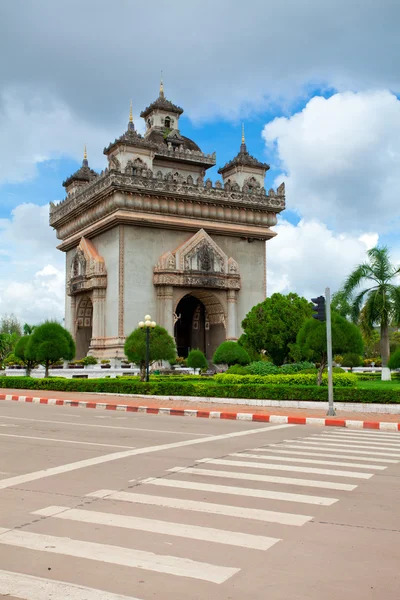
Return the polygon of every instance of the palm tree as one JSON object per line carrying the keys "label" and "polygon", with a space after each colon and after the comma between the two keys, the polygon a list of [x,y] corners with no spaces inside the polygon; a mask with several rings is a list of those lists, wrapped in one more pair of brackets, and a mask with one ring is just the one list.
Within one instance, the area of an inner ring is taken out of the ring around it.
{"label": "palm tree", "polygon": [[[353,272],[349,275],[343,287],[343,297],[351,303],[351,316],[354,321],[361,319],[363,326],[372,329],[374,325],[380,325],[380,341],[382,364],[383,368],[387,366],[390,352],[389,341],[389,327],[390,323],[400,324],[400,288],[395,282],[400,273],[400,268],[391,263],[388,247],[374,247],[367,252],[368,261],[357,266]],[[360,291],[356,291],[364,284],[369,285]]]}
{"label": "palm tree", "polygon": [[33,332],[35,328],[35,325],[30,325],[27,323],[25,323],[23,327],[23,331],[24,335],[31,335]]}

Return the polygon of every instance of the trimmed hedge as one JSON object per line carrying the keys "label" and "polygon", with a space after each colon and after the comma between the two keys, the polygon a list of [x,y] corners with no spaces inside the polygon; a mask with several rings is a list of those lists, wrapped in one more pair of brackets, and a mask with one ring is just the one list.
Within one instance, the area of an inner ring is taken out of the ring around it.
{"label": "trimmed hedge", "polygon": [[[118,394],[134,394],[176,396],[196,396],[209,397],[284,400],[327,401],[327,388],[323,386],[283,386],[255,384],[237,385],[226,385],[209,381],[205,383],[196,383],[168,381],[158,382],[141,382],[132,378],[106,379],[67,379],[55,378],[41,379],[21,377],[0,376],[0,388],[78,392],[98,392]],[[335,402],[390,403],[400,403],[400,390],[368,390],[351,387],[336,387],[334,397]]]}
{"label": "trimmed hedge", "polygon": [[[249,385],[259,384],[264,385],[268,384],[277,385],[306,386],[313,386],[316,382],[316,375],[312,374],[294,373],[296,374],[248,375],[216,374],[213,379],[218,383],[226,385],[230,385],[234,384],[241,385]],[[352,374],[343,372],[339,374],[333,373],[333,384],[337,387],[355,387],[357,384],[357,377]],[[322,386],[328,386],[328,375],[324,373],[322,377]]]}

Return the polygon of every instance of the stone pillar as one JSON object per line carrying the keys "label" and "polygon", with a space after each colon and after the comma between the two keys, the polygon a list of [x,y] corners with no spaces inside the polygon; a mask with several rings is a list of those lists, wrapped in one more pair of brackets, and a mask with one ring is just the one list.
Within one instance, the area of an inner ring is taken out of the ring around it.
{"label": "stone pillar", "polygon": [[173,302],[173,286],[159,286],[157,290],[158,303],[157,312],[157,318],[158,324],[165,328],[172,337],[174,336]]}
{"label": "stone pillar", "polygon": [[227,305],[228,309],[227,322],[227,330],[226,334],[228,340],[238,340],[237,331],[237,290],[228,290],[227,295]]}
{"label": "stone pillar", "polygon": [[92,327],[92,340],[105,337],[105,296],[106,290],[103,288],[97,288],[93,290],[92,299],[93,308]]}

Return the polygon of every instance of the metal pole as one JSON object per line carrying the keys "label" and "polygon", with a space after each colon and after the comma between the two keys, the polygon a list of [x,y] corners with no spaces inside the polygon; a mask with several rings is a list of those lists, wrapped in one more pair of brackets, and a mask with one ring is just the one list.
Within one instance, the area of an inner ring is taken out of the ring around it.
{"label": "metal pole", "polygon": [[329,406],[327,416],[335,416],[335,411],[333,401],[333,374],[332,367],[333,369],[332,350],[332,340],[331,317],[330,287],[325,289],[326,309],[326,322],[327,344],[328,372],[328,398]]}
{"label": "metal pole", "polygon": [[149,382],[149,364],[150,344],[150,327],[147,326],[146,329],[146,382]]}

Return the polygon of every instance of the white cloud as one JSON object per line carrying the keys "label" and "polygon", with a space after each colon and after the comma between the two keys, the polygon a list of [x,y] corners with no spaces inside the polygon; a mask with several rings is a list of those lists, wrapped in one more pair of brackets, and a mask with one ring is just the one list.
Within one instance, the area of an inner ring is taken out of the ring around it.
{"label": "white cloud", "polygon": [[274,228],[278,236],[267,243],[267,290],[270,297],[274,292],[287,293],[293,291],[305,297],[309,298],[323,294],[326,287],[330,287],[332,293],[340,288],[345,278],[354,266],[366,260],[366,252],[371,246],[371,241],[378,241],[378,234],[370,233],[359,237],[345,234],[337,234],[322,223],[317,221],[300,221],[297,226],[283,220]]}
{"label": "white cloud", "polygon": [[398,202],[400,194],[400,101],[390,92],[382,90],[356,93],[350,92],[336,94],[330,98],[314,97],[302,111],[289,118],[277,118],[265,126],[263,134],[267,145],[276,147],[287,185],[287,205],[306,219],[316,218],[343,231],[364,231],[369,228],[381,232],[393,229],[399,224]]}
{"label": "white cloud", "polygon": [[[71,157],[81,161],[85,142],[88,146],[90,166],[100,169],[106,168],[106,161],[102,152],[104,145],[115,138],[115,130],[83,119],[72,111],[67,105],[48,94],[22,95],[14,89],[9,89],[0,94],[0,139],[8,140],[0,149],[0,183],[18,183],[34,177],[37,173],[37,165],[51,158]],[[121,124],[121,133],[127,128]]]}
{"label": "white cloud", "polygon": [[34,324],[48,318],[53,318],[61,321],[64,316],[64,255],[56,250],[57,241],[55,234],[48,225],[48,215],[49,207],[32,204],[23,204],[16,207],[13,211],[10,219],[1,219],[0,224],[0,315],[14,313],[22,323],[26,322]]}

